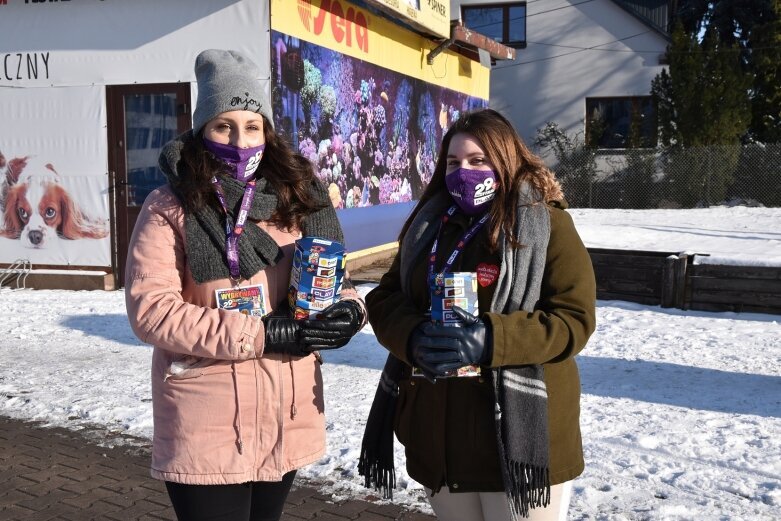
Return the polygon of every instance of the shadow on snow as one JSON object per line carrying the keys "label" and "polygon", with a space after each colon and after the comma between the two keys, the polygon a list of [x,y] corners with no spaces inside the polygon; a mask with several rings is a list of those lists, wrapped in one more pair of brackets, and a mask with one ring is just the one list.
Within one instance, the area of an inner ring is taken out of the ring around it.
{"label": "shadow on snow", "polygon": [[[629,399],[694,409],[781,418],[781,377],[733,372],[662,362],[579,355],[577,359],[580,370],[583,392],[598,396]],[[344,348],[322,353],[326,363],[376,370],[378,378],[388,352],[379,345],[371,333],[361,332]],[[79,315],[68,317],[63,325],[109,340],[132,346],[146,346],[135,337],[124,314],[104,314],[100,315]]]}
{"label": "shadow on snow", "polygon": [[777,376],[750,374],[687,366],[672,363],[602,357],[578,356],[583,392],[594,395],[615,398],[623,398],[682,407],[687,409],[704,410],[740,414],[749,414],[766,417],[781,417],[781,377]]}

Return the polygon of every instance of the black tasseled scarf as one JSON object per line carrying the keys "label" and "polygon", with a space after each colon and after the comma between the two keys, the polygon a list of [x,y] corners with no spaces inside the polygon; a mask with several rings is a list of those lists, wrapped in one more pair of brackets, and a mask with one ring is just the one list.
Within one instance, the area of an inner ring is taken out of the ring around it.
{"label": "black tasseled scarf", "polygon": [[[510,509],[514,519],[527,516],[530,508],[547,506],[550,501],[549,450],[547,399],[543,367],[539,365],[500,367],[492,370],[495,395],[495,415],[498,449],[500,457],[504,484]],[[508,313],[521,309],[532,312],[539,297],[550,234],[550,218],[546,205],[536,198],[530,186],[524,185],[518,204],[515,237],[523,247],[511,248],[503,234],[500,240],[502,259],[500,272],[490,311],[497,313]],[[366,425],[358,467],[367,487],[374,487],[382,492],[385,498],[392,498],[392,490],[395,486],[395,473],[393,455],[393,421],[398,393],[398,383],[404,363],[389,354],[384,367]],[[434,239],[441,216],[452,201],[446,192],[428,201],[415,217],[400,246],[402,291],[408,294],[413,264]]]}

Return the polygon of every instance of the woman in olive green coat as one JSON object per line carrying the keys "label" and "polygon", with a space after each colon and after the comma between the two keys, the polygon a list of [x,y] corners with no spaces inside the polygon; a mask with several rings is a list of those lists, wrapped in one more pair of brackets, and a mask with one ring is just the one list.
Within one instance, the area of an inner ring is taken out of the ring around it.
{"label": "woman in olive green coat", "polygon": [[[408,474],[426,487],[432,507],[440,520],[559,519],[566,515],[572,482],[584,469],[579,423],[580,383],[575,358],[595,328],[595,283],[590,258],[568,214],[559,183],[540,159],[529,151],[506,118],[491,109],[464,114],[445,135],[433,178],[401,232],[399,253],[388,273],[366,299],[370,321],[380,343],[390,351],[367,425],[359,469],[369,483],[390,492],[394,484],[391,427],[405,448]],[[472,272],[476,280],[478,316],[446,302],[444,313],[431,320],[432,300],[448,294],[449,273]]]}

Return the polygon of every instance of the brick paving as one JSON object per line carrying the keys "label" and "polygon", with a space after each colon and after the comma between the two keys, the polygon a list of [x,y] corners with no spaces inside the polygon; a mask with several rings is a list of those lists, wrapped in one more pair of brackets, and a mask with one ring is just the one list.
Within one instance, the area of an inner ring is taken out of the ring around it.
{"label": "brick paving", "polygon": [[[35,423],[0,417],[0,521],[35,521],[56,520],[79,521],[97,520],[118,521],[155,521],[176,519],[162,483],[149,477],[149,446],[133,439],[130,444],[107,447],[98,445],[91,436],[57,427],[47,428]],[[335,501],[328,495],[320,493],[314,484],[296,481],[287,500],[282,521],[318,520],[323,521],[432,521],[432,516],[406,510],[394,505],[374,503],[358,499]]]}

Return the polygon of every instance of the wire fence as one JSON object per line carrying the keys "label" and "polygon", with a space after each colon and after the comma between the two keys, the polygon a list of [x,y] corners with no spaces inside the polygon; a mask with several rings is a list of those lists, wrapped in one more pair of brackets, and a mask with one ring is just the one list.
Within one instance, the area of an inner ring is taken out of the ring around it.
{"label": "wire fence", "polygon": [[720,204],[777,207],[781,206],[781,143],[725,146],[713,146],[675,150],[631,149],[617,153],[607,153],[584,147],[576,147],[565,154],[559,154],[552,167],[562,184],[570,206],[582,208],[624,208],[629,209],[706,207]]}

